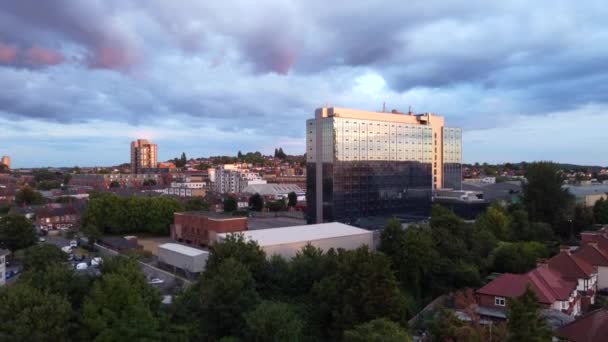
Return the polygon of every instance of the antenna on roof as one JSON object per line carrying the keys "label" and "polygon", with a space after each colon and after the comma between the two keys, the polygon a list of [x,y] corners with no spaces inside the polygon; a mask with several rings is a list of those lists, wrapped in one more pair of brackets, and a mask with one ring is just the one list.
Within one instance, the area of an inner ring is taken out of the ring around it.
{"label": "antenna on roof", "polygon": [[408,115],[413,115],[412,109],[411,105],[409,105],[408,110]]}
{"label": "antenna on roof", "polygon": [[386,111],[386,104],[387,103],[383,102],[382,112],[385,113]]}

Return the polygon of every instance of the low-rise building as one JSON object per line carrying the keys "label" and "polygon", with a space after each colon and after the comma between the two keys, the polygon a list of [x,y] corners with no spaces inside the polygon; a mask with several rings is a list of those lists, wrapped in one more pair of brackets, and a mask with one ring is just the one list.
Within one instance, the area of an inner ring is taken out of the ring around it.
{"label": "low-rise building", "polygon": [[[245,239],[256,242],[266,253],[269,258],[276,254],[288,259],[293,258],[295,254],[308,244],[326,251],[332,248],[350,250],[365,246],[374,249],[374,245],[373,232],[336,222],[328,223],[295,226],[280,228],[276,228],[244,231],[235,233],[244,235]],[[230,233],[217,234],[217,240],[220,241],[226,238]]]}
{"label": "low-rise building", "polygon": [[597,272],[594,267],[584,260],[581,256],[571,253],[569,248],[562,248],[559,253],[547,261],[547,264],[549,268],[558,273],[566,280],[573,281],[577,283],[576,289],[581,297],[581,303],[583,311],[587,310],[589,306],[595,302],[595,294],[597,290]]}
{"label": "low-rise building", "polygon": [[305,192],[298,186],[294,184],[253,184],[247,186],[243,191],[243,193],[252,195],[257,193],[265,197],[269,197],[275,199],[275,200],[288,198],[289,193],[293,192],[297,195],[298,201],[305,201]]}
{"label": "low-rise building", "polygon": [[174,223],[171,227],[171,236],[174,240],[191,245],[198,246],[207,246],[213,243],[216,239],[216,234],[243,231],[247,230],[247,217],[237,217],[221,213],[197,211],[189,212],[178,212],[174,214]]}
{"label": "low-rise building", "polygon": [[[504,273],[492,281],[476,291],[476,298],[480,308],[480,313],[492,313],[491,319],[506,319],[506,309],[508,305],[507,299],[514,299],[523,295],[528,285],[536,295],[543,308],[561,311],[571,316],[576,316],[581,312],[580,297],[578,294],[576,281],[568,280],[564,279],[560,274],[552,270],[546,265],[541,265],[526,274],[518,274]],[[490,310],[483,310],[486,308]]]}
{"label": "low-rise building", "polygon": [[174,243],[166,243],[158,246],[158,261],[168,266],[180,269],[190,275],[193,275],[204,271],[209,253],[208,251]]}
{"label": "low-rise building", "polygon": [[45,231],[59,229],[76,229],[80,227],[81,215],[77,208],[70,206],[47,206],[36,210],[35,217],[38,228]]}

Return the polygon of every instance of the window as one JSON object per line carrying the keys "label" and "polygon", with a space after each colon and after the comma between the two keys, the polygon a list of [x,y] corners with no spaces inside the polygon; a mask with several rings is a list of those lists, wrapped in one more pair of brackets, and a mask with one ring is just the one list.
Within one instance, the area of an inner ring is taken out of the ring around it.
{"label": "window", "polygon": [[505,306],[505,298],[503,297],[495,297],[495,305],[498,306]]}

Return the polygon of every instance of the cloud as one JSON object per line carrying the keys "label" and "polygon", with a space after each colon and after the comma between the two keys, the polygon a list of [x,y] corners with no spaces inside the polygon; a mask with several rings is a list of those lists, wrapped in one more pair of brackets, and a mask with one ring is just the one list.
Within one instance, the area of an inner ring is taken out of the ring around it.
{"label": "cloud", "polygon": [[24,52],[25,56],[25,63],[31,65],[35,66],[42,65],[56,65],[62,63],[65,59],[62,53],[41,47],[37,46],[33,46]]}
{"label": "cloud", "polygon": [[0,63],[5,64],[7,64],[14,63],[17,57],[17,47],[13,46],[0,42]]}

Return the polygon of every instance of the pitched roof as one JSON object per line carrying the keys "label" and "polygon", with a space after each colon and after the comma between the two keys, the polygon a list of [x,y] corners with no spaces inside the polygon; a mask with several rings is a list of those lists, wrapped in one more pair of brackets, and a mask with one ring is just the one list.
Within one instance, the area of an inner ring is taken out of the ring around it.
{"label": "pitched roof", "polygon": [[598,248],[597,244],[593,243],[589,243],[583,245],[573,253],[578,257],[582,259],[592,266],[608,266],[608,256],[605,252]]}
{"label": "pitched roof", "polygon": [[573,342],[595,342],[606,341],[606,336],[608,336],[608,310],[604,309],[599,309],[589,313],[570,323],[556,330],[557,336]]}
{"label": "pitched roof", "polygon": [[521,296],[525,291],[529,284],[541,303],[551,304],[558,300],[568,300],[577,285],[575,281],[570,281],[562,278],[559,273],[552,270],[546,266],[540,266],[525,274],[515,274],[507,273],[503,274],[477,291],[478,294],[492,295],[513,298]]}
{"label": "pitched roof", "polygon": [[593,266],[581,258],[567,251],[562,251],[550,259],[549,259],[547,263],[551,269],[561,274],[565,279],[589,279],[595,272]]}

